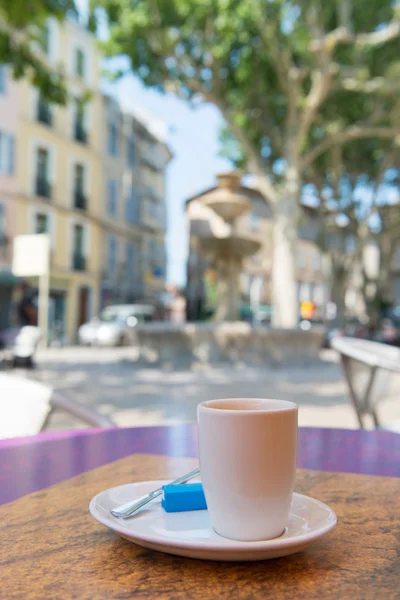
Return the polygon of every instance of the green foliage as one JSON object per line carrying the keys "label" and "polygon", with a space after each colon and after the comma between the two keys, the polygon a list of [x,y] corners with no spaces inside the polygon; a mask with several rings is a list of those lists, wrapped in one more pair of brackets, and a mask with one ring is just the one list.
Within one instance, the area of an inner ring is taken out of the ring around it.
{"label": "green foliage", "polygon": [[[349,9],[346,2],[324,2],[320,0],[300,0],[294,3],[286,0],[181,0],[101,0],[108,19],[111,34],[104,48],[109,56],[124,54],[129,57],[131,66],[146,85],[160,89],[173,89],[187,100],[198,94],[220,107],[231,131],[242,147],[240,152],[226,133],[222,134],[225,155],[231,155],[235,163],[242,165],[251,148],[258,156],[264,169],[273,176],[275,162],[283,156],[288,157],[308,106],[315,75],[325,76],[332,69],[327,87],[300,138],[298,151],[302,154],[352,124],[359,122],[390,126],[398,109],[400,59],[400,39],[396,35],[380,43],[365,42],[359,34],[371,34],[397,18],[391,0],[353,0]],[[345,29],[348,35],[337,41],[334,34]],[[377,85],[367,92],[363,88],[378,78]]]}
{"label": "green foliage", "polygon": [[45,59],[37,50],[43,42],[43,32],[48,18],[53,17],[61,21],[69,14],[76,14],[75,0],[31,0],[28,7],[26,0],[0,0],[0,63],[7,64],[12,68],[13,76],[17,79],[27,77],[35,87],[39,88],[44,98],[56,104],[65,104],[68,96],[66,87],[61,73],[49,66]]}
{"label": "green foliage", "polygon": [[224,127],[219,131],[220,152],[220,156],[226,158],[232,162],[239,169],[246,167],[246,157],[244,153],[242,148],[236,138],[232,134],[228,127]]}

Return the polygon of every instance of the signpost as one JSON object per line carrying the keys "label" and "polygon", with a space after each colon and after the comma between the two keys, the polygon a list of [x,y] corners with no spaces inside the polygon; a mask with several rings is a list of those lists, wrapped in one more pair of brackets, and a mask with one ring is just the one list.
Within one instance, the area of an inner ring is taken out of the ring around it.
{"label": "signpost", "polygon": [[50,257],[50,239],[48,234],[35,234],[33,235],[19,235],[14,238],[13,258],[12,271],[15,276],[22,277],[37,276],[39,279],[38,318],[38,326],[41,333],[43,346],[47,346],[48,338],[48,318],[49,296],[49,279]]}

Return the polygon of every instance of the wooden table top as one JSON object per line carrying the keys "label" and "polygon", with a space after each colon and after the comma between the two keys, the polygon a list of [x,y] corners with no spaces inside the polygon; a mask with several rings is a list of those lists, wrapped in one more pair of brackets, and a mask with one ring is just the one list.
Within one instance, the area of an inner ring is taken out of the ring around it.
{"label": "wooden table top", "polygon": [[133,598],[186,599],[198,598],[203,600],[264,598],[306,600],[319,599],[398,599],[400,587],[399,541],[400,537],[400,479],[395,478],[298,470],[296,491],[315,497],[328,504],[335,510],[339,520],[335,529],[299,554],[275,560],[247,563],[221,563],[193,560],[147,550],[121,539],[92,519],[88,512],[90,498],[103,489],[131,481],[172,478],[191,469],[198,461],[149,455],[134,455],[83,474],[0,507],[0,597],[6,599],[65,600],[73,598],[84,600],[119,600]]}

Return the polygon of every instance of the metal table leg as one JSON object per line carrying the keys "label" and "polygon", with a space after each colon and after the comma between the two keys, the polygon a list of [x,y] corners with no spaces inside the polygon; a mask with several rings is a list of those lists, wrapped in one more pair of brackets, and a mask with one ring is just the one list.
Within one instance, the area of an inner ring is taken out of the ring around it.
{"label": "metal table leg", "polygon": [[370,403],[370,398],[377,371],[377,367],[369,367],[369,373],[368,382],[363,394],[358,395],[354,387],[352,379],[352,374],[350,364],[350,358],[344,355],[341,355],[341,359],[351,398],[359,422],[360,428],[364,428],[364,423],[363,418],[365,414],[370,414],[374,420],[375,427],[379,427],[379,421],[375,409],[371,408]]}

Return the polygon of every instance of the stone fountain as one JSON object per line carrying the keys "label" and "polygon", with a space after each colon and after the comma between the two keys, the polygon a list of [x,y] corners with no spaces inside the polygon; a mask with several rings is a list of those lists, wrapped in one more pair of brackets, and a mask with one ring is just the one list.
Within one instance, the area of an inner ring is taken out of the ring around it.
{"label": "stone fountain", "polygon": [[201,202],[210,209],[224,221],[225,227],[217,229],[211,227],[209,232],[199,238],[202,250],[212,261],[216,266],[218,285],[218,304],[214,319],[219,322],[230,321],[235,321],[239,320],[240,298],[240,276],[244,259],[256,253],[260,248],[260,242],[238,232],[237,227],[237,219],[247,213],[251,211],[252,206],[249,198],[240,192],[240,175],[236,172],[217,175],[218,187],[202,196]]}
{"label": "stone fountain", "polygon": [[217,271],[218,301],[214,322],[200,322],[180,323],[164,322],[142,323],[137,326],[138,352],[137,364],[162,366],[171,369],[186,369],[196,365],[215,365],[221,363],[260,365],[263,369],[268,364],[288,363],[297,364],[310,364],[317,358],[324,331],[284,330],[273,329],[239,321],[240,299],[240,276],[245,258],[254,255],[260,248],[260,242],[252,238],[250,233],[240,231],[239,218],[251,210],[252,204],[240,183],[240,175],[236,173],[218,175],[218,186],[199,195],[196,199],[205,209],[202,219],[207,225],[196,233],[203,254],[209,257]]}

